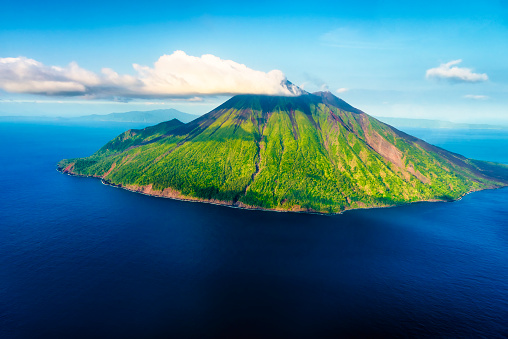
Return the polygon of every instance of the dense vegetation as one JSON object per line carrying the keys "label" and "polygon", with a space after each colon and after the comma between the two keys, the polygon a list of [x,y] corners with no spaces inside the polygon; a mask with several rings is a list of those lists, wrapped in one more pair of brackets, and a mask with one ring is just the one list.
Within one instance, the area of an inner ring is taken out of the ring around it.
{"label": "dense vegetation", "polygon": [[322,92],[296,97],[276,97],[253,95],[236,96],[206,115],[187,124],[174,120],[141,130],[129,130],[111,141],[93,155],[86,158],[62,160],[58,165],[62,171],[75,174],[101,177],[109,183],[139,190],[149,187],[152,194],[171,192],[170,196],[217,201],[245,206],[290,210],[301,210],[336,213],[351,208],[392,205],[423,200],[453,200],[472,190],[502,186],[508,183],[508,168],[502,165],[473,161],[433,146],[399,131],[365,114],[327,92]]}

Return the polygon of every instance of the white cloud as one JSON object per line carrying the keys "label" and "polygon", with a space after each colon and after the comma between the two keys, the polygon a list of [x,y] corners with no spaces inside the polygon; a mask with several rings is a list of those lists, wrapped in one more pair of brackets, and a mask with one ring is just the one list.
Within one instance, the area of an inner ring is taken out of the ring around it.
{"label": "white cloud", "polygon": [[109,68],[102,68],[100,75],[82,68],[74,62],[65,67],[47,66],[35,60],[24,57],[12,58],[0,58],[0,88],[8,92],[69,96],[80,96],[91,99],[108,97],[127,98],[166,98],[204,96],[210,95],[259,94],[292,96],[301,94],[300,89],[287,81],[285,75],[279,70],[264,72],[251,69],[244,65],[208,54],[200,57],[190,56],[181,50],[171,54],[161,56],[152,67],[133,64],[136,75],[121,75]]}
{"label": "white cloud", "polygon": [[[70,100],[66,98],[65,100],[54,100],[50,99],[38,100],[20,99],[0,100],[4,104],[30,103],[35,104],[85,104],[89,105],[118,104],[123,104],[124,102],[112,100]],[[135,104],[144,105],[173,105],[181,103],[190,102],[202,103],[204,102],[203,98],[197,97],[191,98],[175,98],[167,99],[167,101],[146,101],[138,102]]]}
{"label": "white cloud", "polygon": [[469,95],[464,95],[464,98],[468,99],[479,100],[485,100],[489,98],[488,96],[484,95],[477,95],[467,94]]}
{"label": "white cloud", "polygon": [[329,86],[325,83],[323,83],[320,87],[320,91],[329,91]]}
{"label": "white cloud", "polygon": [[325,81],[315,74],[303,73],[304,76],[306,81],[299,87],[303,89],[304,87],[301,86],[305,86],[310,85],[313,91],[317,90],[322,91],[326,91],[330,90],[328,85]]}
{"label": "white cloud", "polygon": [[[50,95],[60,93],[81,93],[85,91],[85,84],[98,80],[93,73],[80,69],[76,64],[72,63],[65,69],[53,66],[46,66],[35,60],[22,57],[17,58],[0,58],[0,87],[6,91],[20,93],[42,93]],[[79,76],[81,76],[82,81],[74,81]]]}
{"label": "white cloud", "polygon": [[336,91],[336,93],[340,94],[348,91],[350,89],[346,88],[338,88]]}
{"label": "white cloud", "polygon": [[426,77],[429,78],[444,79],[457,82],[480,82],[489,80],[487,74],[483,73],[474,73],[471,68],[460,67],[454,66],[461,63],[463,61],[460,59],[441,64],[439,67],[428,69],[426,72]]}

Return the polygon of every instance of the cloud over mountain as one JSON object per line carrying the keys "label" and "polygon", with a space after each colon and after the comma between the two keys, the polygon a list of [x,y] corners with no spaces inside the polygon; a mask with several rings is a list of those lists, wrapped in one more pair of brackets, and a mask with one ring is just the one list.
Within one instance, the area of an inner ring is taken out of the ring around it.
{"label": "cloud over mountain", "polygon": [[181,50],[171,54],[161,56],[152,67],[133,64],[135,75],[121,75],[109,68],[102,68],[100,75],[80,67],[74,61],[66,67],[48,66],[38,61],[24,57],[10,58],[0,58],[0,88],[8,92],[39,94],[51,96],[81,96],[91,98],[115,97],[120,98],[171,98],[199,96],[241,94],[245,93],[293,96],[301,93],[300,89],[287,81],[285,75],[279,70],[264,72],[251,69],[245,65],[208,54],[200,57],[190,56]]}
{"label": "cloud over mountain", "polygon": [[460,67],[454,66],[461,63],[463,61],[460,59],[441,64],[439,67],[428,69],[426,72],[426,77],[429,78],[443,79],[452,81],[457,82],[482,82],[488,80],[487,74],[483,73],[474,73],[471,68]]}

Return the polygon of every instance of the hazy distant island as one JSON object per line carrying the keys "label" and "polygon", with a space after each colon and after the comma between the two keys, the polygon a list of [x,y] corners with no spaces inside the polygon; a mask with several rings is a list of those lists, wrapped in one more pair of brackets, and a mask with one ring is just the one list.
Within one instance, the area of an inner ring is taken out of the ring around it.
{"label": "hazy distant island", "polygon": [[118,136],[89,157],[63,160],[58,163],[58,169],[64,173],[101,178],[105,183],[150,195],[189,200],[205,201],[246,208],[327,213],[339,213],[348,209],[390,206],[419,201],[448,201],[457,199],[469,192],[508,185],[508,165],[472,160],[429,144],[379,121],[328,92],[315,92],[292,97],[256,95],[237,95],[210,112],[188,123],[175,119],[142,129],[131,129]]}
{"label": "hazy distant island", "polygon": [[140,123],[155,124],[174,119],[184,122],[189,122],[197,118],[197,115],[186,113],[170,108],[172,109],[162,109],[147,111],[132,111],[120,113],[100,114],[96,114],[73,117],[60,117],[38,116],[0,116],[0,121],[39,121],[81,123],[106,122],[113,123]]}
{"label": "hazy distant island", "polygon": [[[190,114],[171,108],[169,109],[161,109],[146,111],[132,111],[117,113],[84,115],[75,117],[58,117],[39,115],[10,115],[0,113],[0,121],[15,122],[50,122],[89,123],[122,123],[145,124],[156,124],[174,119],[187,123],[199,117],[201,115]],[[508,129],[508,125],[500,124],[457,123],[448,121],[427,119],[423,119],[392,117],[375,116],[375,118],[383,122],[400,129],[407,128],[442,129],[471,129],[476,130],[480,129],[495,130],[504,130]]]}
{"label": "hazy distant island", "polygon": [[404,118],[386,117],[376,117],[377,119],[383,122],[398,128],[419,128],[442,129],[472,129],[476,130],[480,129],[493,130],[504,130],[508,129],[507,125],[500,124],[496,125],[490,124],[480,124],[458,123],[447,121],[427,119]]}

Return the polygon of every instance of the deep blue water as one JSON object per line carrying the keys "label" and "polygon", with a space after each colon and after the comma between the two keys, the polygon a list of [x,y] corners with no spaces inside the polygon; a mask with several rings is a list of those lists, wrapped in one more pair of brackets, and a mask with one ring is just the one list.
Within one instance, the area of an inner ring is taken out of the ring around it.
{"label": "deep blue water", "polygon": [[[396,208],[355,211],[336,216],[327,216],[242,210],[200,203],[183,202],[146,196],[103,185],[97,180],[63,175],[55,170],[55,163],[62,158],[88,155],[127,127],[0,123],[0,338],[244,338],[291,337],[296,338],[375,337],[508,337],[508,189],[477,192],[453,203],[421,203]],[[471,157],[508,163],[508,131],[447,131],[411,130],[410,132],[438,145]]]}

